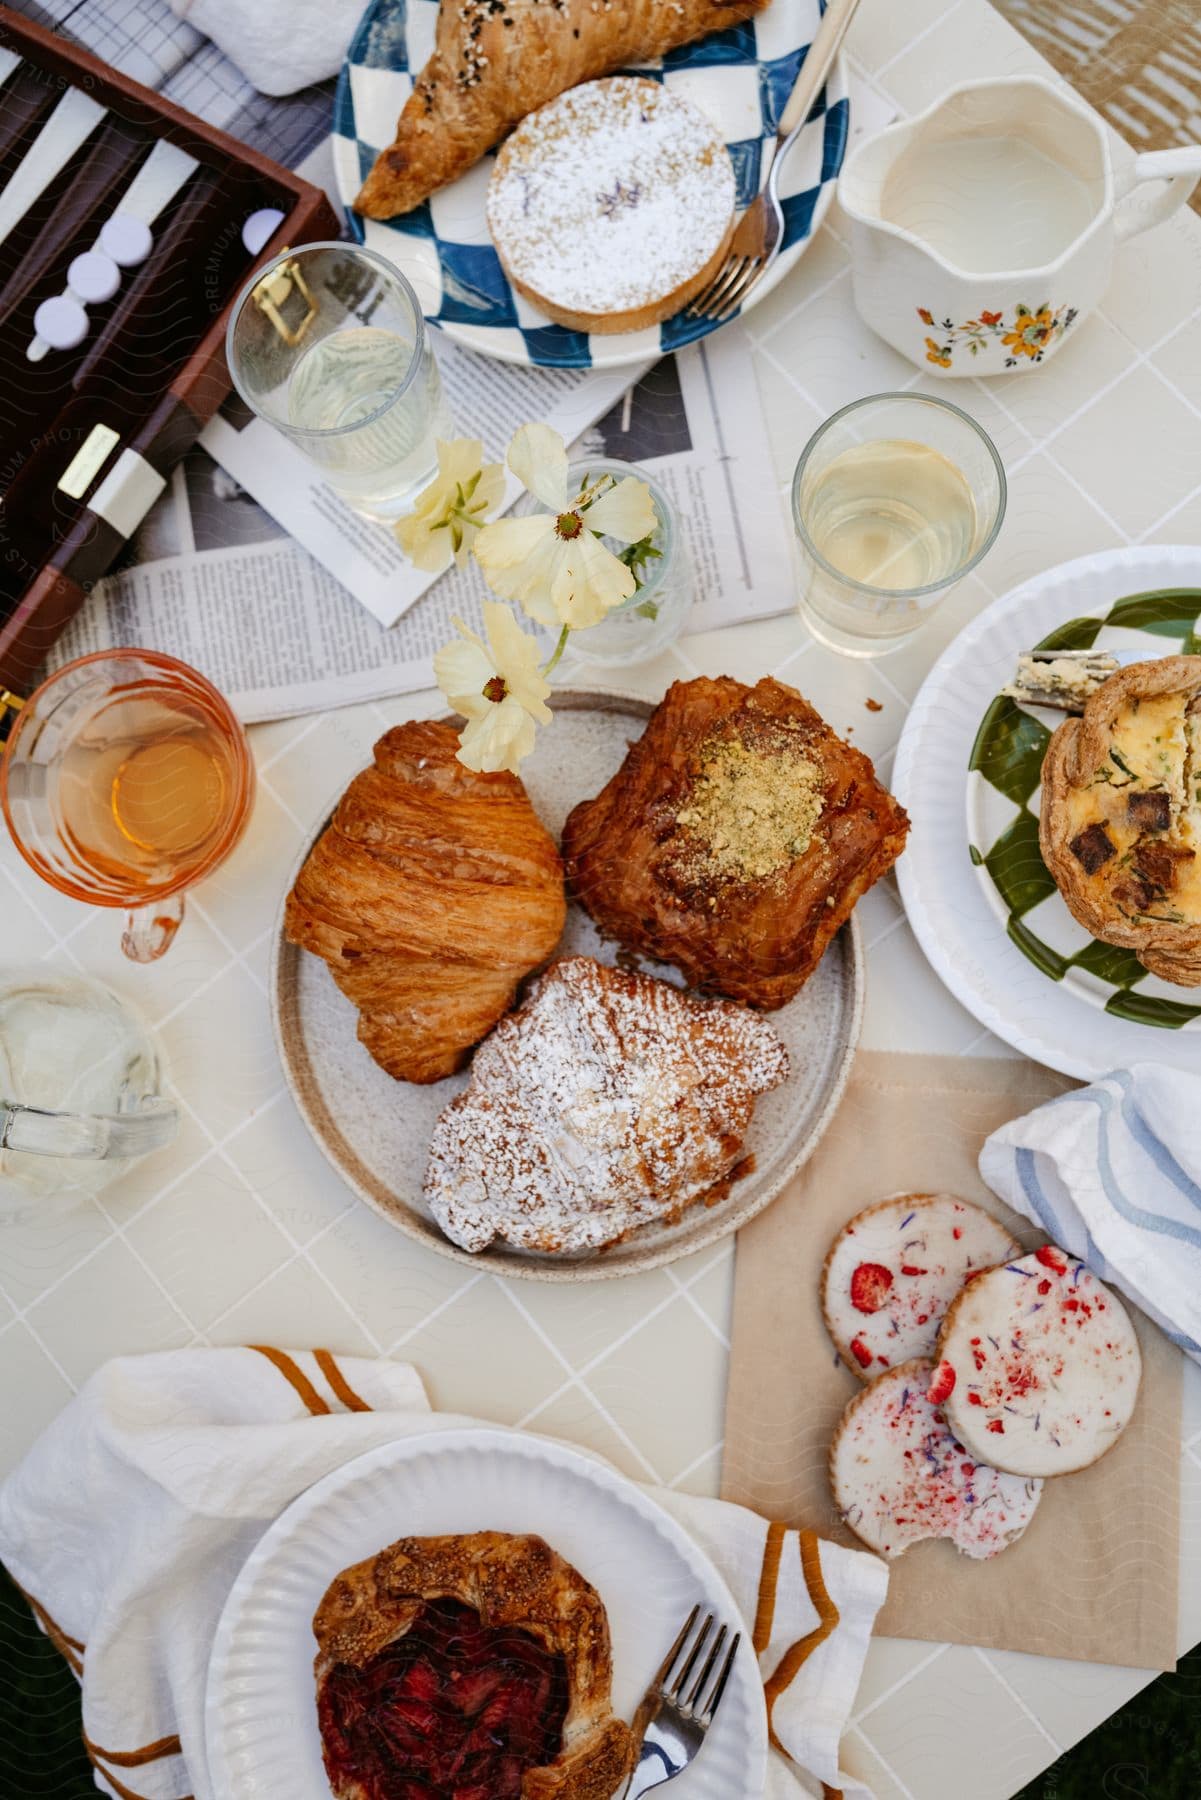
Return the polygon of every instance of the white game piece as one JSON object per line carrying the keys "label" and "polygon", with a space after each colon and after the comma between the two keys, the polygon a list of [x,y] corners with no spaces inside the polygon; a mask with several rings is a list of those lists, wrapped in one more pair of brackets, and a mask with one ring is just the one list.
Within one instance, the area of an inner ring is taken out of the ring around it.
{"label": "white game piece", "polygon": [[102,225],[98,241],[100,250],[121,267],[132,267],[144,261],[149,254],[153,244],[153,237],[148,225],[141,219],[130,213],[119,210]]}
{"label": "white game piece", "polygon": [[243,244],[249,254],[256,255],[261,251],[284,220],[286,214],[275,208],[262,208],[251,214],[243,225],[241,235]]}
{"label": "white game piece", "polygon": [[175,197],[199,167],[198,160],[166,139],[156,142],[151,152],[121,197],[116,212],[123,215],[129,214],[149,225]]}
{"label": "white game piece", "polygon": [[36,335],[52,350],[67,350],[76,347],[87,336],[88,320],[84,308],[75,300],[65,295],[58,295],[43,301],[38,307],[34,317]]}
{"label": "white game piece", "polygon": [[108,300],[117,292],[121,280],[120,271],[114,259],[102,252],[92,250],[82,253],[74,258],[68,269],[68,283],[74,297],[86,305],[101,303]]}

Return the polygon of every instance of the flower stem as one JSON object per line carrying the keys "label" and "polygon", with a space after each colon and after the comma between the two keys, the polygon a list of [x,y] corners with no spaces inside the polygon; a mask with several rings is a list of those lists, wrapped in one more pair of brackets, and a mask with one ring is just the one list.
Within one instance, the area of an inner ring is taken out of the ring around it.
{"label": "flower stem", "polygon": [[549,677],[563,655],[570,633],[570,626],[564,624],[553,652],[541,671],[544,677]]}

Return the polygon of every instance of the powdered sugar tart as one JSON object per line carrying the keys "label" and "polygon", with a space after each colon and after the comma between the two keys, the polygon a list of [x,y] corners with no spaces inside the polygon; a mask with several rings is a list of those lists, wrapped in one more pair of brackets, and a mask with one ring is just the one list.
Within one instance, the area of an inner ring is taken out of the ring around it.
{"label": "powdered sugar tart", "polygon": [[825,1325],[844,1362],[864,1380],[912,1358],[932,1356],[945,1312],[972,1275],[1022,1253],[1006,1229],[981,1208],[949,1193],[900,1195],[868,1207],[850,1219],[831,1247],[822,1274],[822,1306]]}
{"label": "powdered sugar tart", "polygon": [[1141,1354],[1131,1322],[1120,1300],[1077,1260],[1052,1244],[972,1279],[948,1312],[940,1337],[938,1379],[950,1425],[970,1452],[1015,1473],[1042,1476],[1070,1473],[1096,1462],[1115,1443],[1132,1416],[1141,1380]]}
{"label": "powdered sugar tart", "polygon": [[942,1409],[938,1380],[928,1359],[913,1359],[879,1376],[849,1402],[833,1438],[830,1453],[830,1482],[835,1502],[847,1526],[878,1554],[892,1560],[913,1544],[928,1538],[949,1538],[960,1552],[978,1561],[998,1555],[1024,1532],[1040,1502],[1042,1481],[1008,1474],[971,1455],[957,1440]]}
{"label": "powdered sugar tart", "polygon": [[724,258],[733,231],[736,190],[732,159],[716,129],[697,108],[651,79],[626,76],[591,81],[571,89],[527,117],[502,146],[488,186],[487,224],[511,285],[550,318],[572,330],[612,333],[645,329],[678,312],[709,282]]}
{"label": "powdered sugar tart", "polygon": [[[426,1088],[396,1082],[375,1066],[356,1038],[356,1013],[335,985],[323,962],[291,946],[277,930],[271,997],[277,1042],[289,1086],[313,1139],[345,1182],[392,1225],[446,1257],[517,1277],[558,1282],[605,1279],[664,1264],[718,1241],[765,1208],[820,1141],[842,1094],[857,1039],[863,996],[863,965],[858,928],[853,919],[837,937],[798,997],[770,1015],[770,1029],[782,1043],[791,1070],[783,1083],[757,1095],[742,1147],[743,1166],[724,1194],[686,1208],[677,1221],[660,1215],[604,1253],[582,1247],[552,1255],[496,1243],[476,1255],[451,1242],[436,1219],[422,1190],[438,1116],[469,1085],[467,1071]],[[615,772],[653,709],[646,701],[622,695],[558,690],[551,700],[557,718],[522,767],[522,778],[538,815],[557,839],[569,810]],[[559,954],[617,962],[617,946],[603,941],[582,908],[571,905]],[[678,973],[644,959],[642,971],[682,986]],[[322,830],[332,808],[327,804],[313,822],[313,839]],[[296,869],[280,880],[285,893],[295,879]]]}

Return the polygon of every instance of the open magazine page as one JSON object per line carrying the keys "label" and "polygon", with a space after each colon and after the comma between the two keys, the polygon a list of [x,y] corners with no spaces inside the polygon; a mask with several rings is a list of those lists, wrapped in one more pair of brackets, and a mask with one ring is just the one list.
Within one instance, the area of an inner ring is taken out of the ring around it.
{"label": "open magazine page", "polygon": [[[432,653],[453,634],[452,615],[478,625],[480,601],[488,592],[474,563],[438,578],[390,628],[384,626],[198,445],[187,457],[131,545],[131,564],[105,580],[55,648],[55,664],[95,649],[133,642],[169,651],[199,667],[225,692],[247,723],[432,686]],[[701,630],[778,613],[792,606],[789,547],[746,339],[735,326],[658,364],[581,435],[579,452],[645,463],[675,499],[693,567],[695,602],[689,629]],[[475,363],[478,389],[486,387],[497,368]],[[523,421],[510,413],[501,435]]]}

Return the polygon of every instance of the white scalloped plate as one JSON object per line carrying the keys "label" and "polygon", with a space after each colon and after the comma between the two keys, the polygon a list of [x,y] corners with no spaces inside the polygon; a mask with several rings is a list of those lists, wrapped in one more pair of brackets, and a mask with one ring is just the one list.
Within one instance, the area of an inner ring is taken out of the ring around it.
{"label": "white scalloped plate", "polygon": [[[316,1718],[311,1617],[334,1575],[401,1537],[492,1530],[540,1534],[596,1587],[608,1612],[613,1647],[615,1713],[628,1720],[693,1604],[738,1624],[735,1604],[721,1576],[683,1529],[629,1481],[583,1454],[535,1436],[451,1428],[401,1440],[357,1457],[301,1494],[259,1541],[233,1586],[216,1633],[206,1692],[206,1741],[211,1783],[218,1800],[330,1800]],[[761,1794],[766,1776],[767,1737],[762,1688],[751,1646],[743,1642],[719,1713],[699,1759],[672,1784],[672,1800],[738,1800]]]}
{"label": "white scalloped plate", "polygon": [[1146,546],[1096,553],[1052,568],[999,599],[973,620],[953,641],[926,679],[907,718],[894,768],[894,790],[913,820],[909,846],[898,866],[899,890],[911,925],[931,965],[959,1001],[984,1025],[1013,1047],[1054,1069],[1087,1081],[1137,1061],[1151,1059],[1201,1075],[1201,1033],[1142,1025],[1101,1009],[1069,983],[1050,979],[1014,944],[969,855],[967,793],[972,746],[986,709],[1015,669],[1017,655],[1069,621],[1086,616],[1105,617],[1118,599],[1159,589],[1201,588],[1201,547]]}

